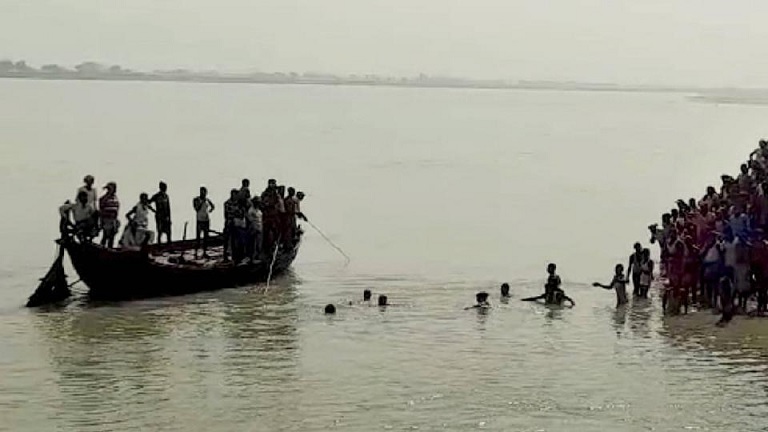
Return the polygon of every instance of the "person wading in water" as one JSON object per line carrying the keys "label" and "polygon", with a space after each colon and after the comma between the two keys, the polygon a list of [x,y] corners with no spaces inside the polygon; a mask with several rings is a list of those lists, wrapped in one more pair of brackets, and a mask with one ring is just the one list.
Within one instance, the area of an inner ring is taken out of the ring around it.
{"label": "person wading in water", "polygon": [[571,306],[575,306],[575,302],[565,294],[561,287],[562,282],[560,277],[556,273],[556,264],[550,263],[547,268],[548,276],[545,286],[545,292],[541,295],[520,300],[523,301],[533,301],[544,300],[545,304],[554,305],[562,305],[564,301],[570,302]]}
{"label": "person wading in water", "polygon": [[634,253],[631,254],[628,261],[627,272],[628,279],[631,279],[633,287],[633,296],[637,297],[641,296],[641,273],[640,268],[642,261],[642,245],[638,242],[634,244]]}
{"label": "person wading in water", "polygon": [[626,288],[626,284],[630,282],[623,276],[624,269],[622,264],[617,264],[615,268],[615,274],[610,284],[602,284],[595,282],[593,286],[615,291],[617,298],[617,308],[628,303]]}

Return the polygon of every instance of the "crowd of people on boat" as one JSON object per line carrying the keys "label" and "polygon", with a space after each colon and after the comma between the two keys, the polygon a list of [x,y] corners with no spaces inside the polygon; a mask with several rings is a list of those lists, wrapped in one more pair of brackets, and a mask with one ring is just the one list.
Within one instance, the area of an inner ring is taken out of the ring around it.
{"label": "crowd of people on boat", "polygon": [[701,308],[715,308],[723,313],[723,321],[727,322],[736,313],[746,313],[749,298],[757,299],[757,309],[749,313],[763,315],[768,304],[768,285],[766,281],[766,235],[768,227],[768,141],[761,140],[757,149],[751,153],[748,161],[741,166],[738,177],[722,175],[720,187],[709,186],[701,199],[677,200],[676,207],[661,216],[661,225],[650,225],[651,242],[659,245],[661,253],[660,272],[668,281],[662,295],[662,303],[665,311],[675,314],[688,311],[689,305],[694,304]]}
{"label": "crowd of people on boat", "polygon": [[[221,232],[212,230],[210,224],[211,214],[217,208],[210,198],[206,187],[201,187],[198,196],[191,200],[196,219],[196,238],[195,256],[202,252],[202,258],[208,258],[210,233],[221,234],[224,240],[223,259],[246,263],[257,261],[261,255],[281,245],[291,247],[298,239],[301,233],[297,220],[308,220],[301,210],[301,203],[305,196],[303,192],[279,185],[275,179],[270,179],[261,195],[251,195],[249,179],[243,179],[239,188],[233,188],[228,199],[223,203],[224,225]],[[117,193],[117,183],[110,181],[104,187],[104,193],[98,197],[94,176],[88,175],[83,179],[84,185],[77,189],[75,201],[67,200],[60,208],[60,230],[63,237],[73,236],[82,242],[92,242],[100,236],[99,244],[106,248],[139,249],[154,242],[156,237],[158,243],[173,241],[171,207],[167,183],[159,182],[158,191],[150,197],[147,193],[141,193],[137,202],[125,215],[126,225],[116,245],[116,240],[121,227],[120,214],[121,205]],[[154,214],[156,232],[149,227],[150,214]]]}

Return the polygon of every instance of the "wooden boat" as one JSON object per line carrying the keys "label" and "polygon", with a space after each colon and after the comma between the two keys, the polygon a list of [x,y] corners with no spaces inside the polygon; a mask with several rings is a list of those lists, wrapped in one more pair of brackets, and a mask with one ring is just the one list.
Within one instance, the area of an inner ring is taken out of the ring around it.
{"label": "wooden boat", "polygon": [[80,242],[71,237],[59,241],[70,257],[73,266],[81,279],[89,289],[89,298],[101,300],[121,300],[180,295],[260,283],[279,275],[288,269],[297,255],[300,244],[300,235],[291,247],[281,246],[276,253],[252,263],[238,265],[221,259],[224,241],[223,236],[212,236],[208,242],[210,258],[199,260],[194,258],[195,240],[177,241],[165,244],[148,245],[141,250],[108,249],[94,243]]}

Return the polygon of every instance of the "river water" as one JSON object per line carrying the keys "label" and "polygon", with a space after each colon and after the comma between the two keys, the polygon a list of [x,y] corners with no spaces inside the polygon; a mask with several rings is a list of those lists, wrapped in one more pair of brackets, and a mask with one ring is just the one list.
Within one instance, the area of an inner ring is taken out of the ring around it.
{"label": "river water", "polygon": [[[589,286],[595,280],[608,281],[615,263],[625,261],[634,241],[647,239],[645,227],[676,199],[698,195],[723,172],[732,172],[763,134],[768,110],[764,107],[698,103],[681,94],[466,90],[100,82],[0,81],[0,187],[6,202],[0,240],[0,431],[372,431],[376,430],[605,431],[760,431],[767,426],[768,333],[762,320],[740,319],[724,330],[713,327],[716,317],[704,313],[664,319],[656,299],[616,311],[614,294]],[[200,184],[205,184],[218,205],[242,177],[249,177],[258,191],[270,176],[307,192],[304,210],[317,226],[352,257],[350,265],[310,227],[293,271],[273,284],[184,297],[95,306],[76,298],[67,307],[28,311],[21,306],[53,259],[58,204],[71,197],[86,173],[94,174],[99,185],[114,179],[125,210],[162,178],[169,184],[177,238],[193,215],[190,202]],[[519,298],[540,293],[548,261],[555,261],[577,307],[561,310],[520,302]],[[388,295],[394,305],[384,310],[357,304],[365,288]],[[465,310],[478,290],[489,290],[493,308],[486,313]],[[500,302],[498,285],[509,281],[514,298]],[[338,315],[328,318],[321,312],[326,302],[339,304]]]}

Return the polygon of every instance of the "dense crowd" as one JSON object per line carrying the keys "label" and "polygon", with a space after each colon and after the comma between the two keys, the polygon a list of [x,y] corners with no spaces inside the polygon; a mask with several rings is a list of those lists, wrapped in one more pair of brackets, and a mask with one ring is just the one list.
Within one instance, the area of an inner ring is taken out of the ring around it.
{"label": "dense crowd", "polygon": [[761,140],[758,149],[752,152],[747,163],[743,164],[737,177],[722,175],[720,188],[709,186],[701,199],[678,200],[675,208],[662,216],[661,226],[655,224],[650,226],[651,242],[659,244],[661,251],[661,274],[668,279],[662,297],[665,311],[674,314],[679,313],[681,307],[687,312],[690,304],[695,304],[702,308],[716,308],[722,312],[725,322],[735,313],[746,313],[749,300],[753,298],[757,301],[757,308],[749,313],[764,314],[768,300],[766,279],[766,235],[768,227],[768,142]]}
{"label": "dense crowd", "polygon": [[[192,200],[192,205],[196,218],[196,239],[195,256],[200,250],[204,258],[208,257],[208,246],[211,232],[224,236],[223,259],[246,263],[259,260],[260,256],[281,245],[293,245],[300,235],[297,219],[308,220],[300,210],[304,194],[277,184],[276,180],[270,179],[265,190],[259,195],[251,196],[249,179],[243,179],[240,188],[232,189],[228,200],[223,203],[224,226],[221,232],[213,231],[210,226],[210,215],[217,208],[209,197],[206,187],[200,187],[200,194]],[[120,202],[117,195],[117,184],[111,181],[104,186],[105,193],[99,197],[94,186],[95,178],[89,175],[84,178],[84,185],[78,189],[75,202],[67,201],[60,208],[60,230],[63,237],[74,236],[81,242],[92,242],[100,235],[100,245],[107,248],[115,248],[115,241],[120,230]],[[170,201],[167,184],[161,181],[157,192],[150,197],[147,193],[140,194],[138,201],[125,216],[127,222],[116,247],[125,249],[138,249],[154,242],[156,234],[158,243],[172,241],[172,226]],[[150,213],[154,213],[156,233],[149,228]]]}

